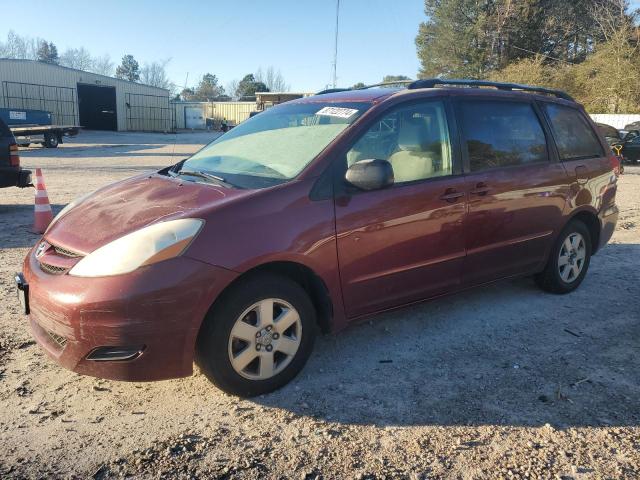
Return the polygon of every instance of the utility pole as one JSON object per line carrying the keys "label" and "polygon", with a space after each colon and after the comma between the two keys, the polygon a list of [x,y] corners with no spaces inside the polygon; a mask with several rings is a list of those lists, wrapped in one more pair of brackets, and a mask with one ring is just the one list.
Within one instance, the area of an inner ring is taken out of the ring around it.
{"label": "utility pole", "polygon": [[338,40],[339,18],[339,12],[340,0],[336,0],[336,12],[335,35],[334,50],[333,69],[332,84],[333,88],[337,88],[337,66],[338,44]]}

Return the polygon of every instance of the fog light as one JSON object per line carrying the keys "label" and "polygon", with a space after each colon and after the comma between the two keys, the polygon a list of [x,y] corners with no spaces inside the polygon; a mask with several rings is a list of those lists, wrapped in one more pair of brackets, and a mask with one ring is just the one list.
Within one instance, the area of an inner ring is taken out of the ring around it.
{"label": "fog light", "polygon": [[124,347],[111,347],[106,346],[102,347],[99,347],[93,350],[87,355],[86,359],[94,361],[123,361],[132,360],[139,357],[142,353],[145,347],[146,346]]}

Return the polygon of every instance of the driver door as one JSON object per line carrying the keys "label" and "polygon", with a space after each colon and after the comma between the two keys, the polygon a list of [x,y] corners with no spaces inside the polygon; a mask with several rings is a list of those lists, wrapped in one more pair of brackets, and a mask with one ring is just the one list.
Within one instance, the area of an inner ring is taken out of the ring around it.
{"label": "driver door", "polygon": [[[452,147],[449,126],[452,118],[445,100],[440,99],[400,105],[383,114],[346,154],[338,173],[335,203],[338,256],[345,307],[349,318],[420,300],[455,289],[461,282],[461,270],[465,254],[463,227],[466,205],[465,186],[459,162]],[[390,161],[396,181],[393,186],[379,190],[363,191],[349,185],[344,179],[347,167],[358,161],[373,158]]]}

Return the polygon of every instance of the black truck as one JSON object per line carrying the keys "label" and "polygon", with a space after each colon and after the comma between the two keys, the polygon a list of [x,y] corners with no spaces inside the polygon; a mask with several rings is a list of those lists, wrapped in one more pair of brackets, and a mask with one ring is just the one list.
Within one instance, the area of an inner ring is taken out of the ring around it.
{"label": "black truck", "polygon": [[22,188],[32,185],[31,175],[31,171],[22,169],[20,165],[20,160],[18,152],[18,146],[13,134],[4,121],[0,120],[0,188],[16,186]]}
{"label": "black truck", "polygon": [[6,123],[16,138],[18,145],[26,147],[34,143],[39,143],[48,148],[56,148],[59,144],[63,143],[63,137],[77,135],[81,127],[73,125],[56,125],[52,124],[52,117],[50,112],[39,110],[8,108],[0,108],[0,119]]}

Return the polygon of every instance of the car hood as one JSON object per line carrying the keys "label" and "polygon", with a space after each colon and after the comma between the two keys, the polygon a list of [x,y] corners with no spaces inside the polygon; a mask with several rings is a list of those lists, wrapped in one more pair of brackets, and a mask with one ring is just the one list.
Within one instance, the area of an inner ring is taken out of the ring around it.
{"label": "car hood", "polygon": [[51,226],[44,239],[49,243],[85,255],[118,238],[153,223],[180,218],[205,218],[212,211],[232,201],[252,195],[256,190],[235,189],[171,178],[160,174],[146,174],[122,181],[100,189],[72,209]]}

